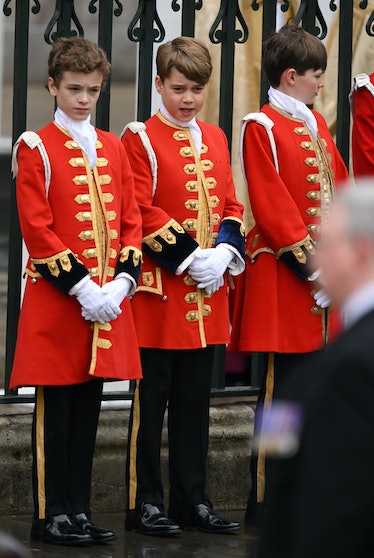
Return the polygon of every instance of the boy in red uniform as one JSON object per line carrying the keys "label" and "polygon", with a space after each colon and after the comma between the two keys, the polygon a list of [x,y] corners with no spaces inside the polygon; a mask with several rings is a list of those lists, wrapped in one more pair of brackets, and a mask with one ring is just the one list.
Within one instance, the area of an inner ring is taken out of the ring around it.
{"label": "boy in red uniform", "polygon": [[355,76],[350,96],[351,108],[353,118],[352,135],[352,158],[354,177],[360,177],[370,176],[374,175],[374,73],[368,75],[364,73]]}
{"label": "boy in red uniform", "polygon": [[[150,535],[173,535],[181,532],[181,527],[192,526],[207,532],[230,532],[240,527],[237,523],[223,519],[215,513],[205,493],[206,462],[208,443],[209,405],[214,346],[229,342],[228,292],[228,273],[236,275],[244,269],[244,234],[242,222],[242,206],[236,201],[225,134],[217,127],[194,119],[203,105],[211,72],[211,61],[207,48],[194,38],[180,37],[161,46],[157,54],[156,88],[162,99],[161,109],[144,124],[132,123],[122,137],[134,172],[137,199],[143,218],[144,263],[137,292],[132,303],[142,360],[143,380],[137,383],[133,402],[129,435],[127,473],[128,497],[126,527]],[[161,432],[167,404],[168,414],[170,495],[169,500],[169,517],[165,514],[160,465]]]}
{"label": "boy in red uniform", "polygon": [[50,52],[48,87],[58,106],[54,120],[37,133],[23,133],[14,148],[13,169],[17,176],[16,189],[21,230],[30,256],[26,268],[27,282],[20,316],[17,342],[10,387],[36,386],[34,419],[32,432],[34,515],[31,538],[55,544],[70,545],[106,542],[115,538],[114,533],[93,524],[90,518],[90,495],[92,462],[104,379],[134,379],[142,376],[135,329],[128,297],[135,291],[140,272],[141,258],[141,216],[135,199],[132,172],[123,146],[116,136],[92,127],[90,117],[109,74],[110,66],[102,49],[81,37],[56,40]]}
{"label": "boy in red uniform", "polygon": [[[246,239],[246,251],[248,262],[245,273],[239,278],[234,292],[232,341],[231,351],[266,353],[267,357],[267,370],[259,400],[268,403],[290,366],[303,360],[308,353],[322,349],[339,326],[336,314],[328,310],[329,301],[322,290],[312,263],[315,245],[319,238],[321,223],[327,217],[335,184],[347,178],[347,170],[338,152],[322,116],[308,108],[323,85],[323,76],[327,62],[326,50],[322,42],[299,27],[286,26],[265,41],[263,53],[264,70],[271,86],[269,90],[269,104],[264,105],[259,113],[248,114],[243,120],[241,154],[255,224]],[[264,456],[260,446],[257,471],[257,456],[251,459],[252,487],[246,517],[246,522],[251,522],[258,502],[262,502],[264,489]]]}

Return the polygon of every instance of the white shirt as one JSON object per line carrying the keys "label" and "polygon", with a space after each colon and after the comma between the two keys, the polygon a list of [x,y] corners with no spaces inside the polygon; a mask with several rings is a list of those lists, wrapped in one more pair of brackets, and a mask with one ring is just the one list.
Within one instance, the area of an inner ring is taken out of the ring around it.
{"label": "white shirt", "polygon": [[366,314],[373,310],[374,310],[374,281],[368,283],[357,290],[350,295],[342,307],[346,327],[349,328],[362,318]]}

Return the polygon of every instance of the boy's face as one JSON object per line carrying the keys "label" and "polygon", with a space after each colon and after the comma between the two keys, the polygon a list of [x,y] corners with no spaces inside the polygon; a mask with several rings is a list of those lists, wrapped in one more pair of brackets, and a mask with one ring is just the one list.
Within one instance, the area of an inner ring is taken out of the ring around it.
{"label": "boy's face", "polygon": [[293,84],[290,95],[308,105],[312,105],[321,88],[324,86],[324,73],[322,69],[315,70],[309,69],[302,76],[295,71],[294,70],[293,80]]}
{"label": "boy's face", "polygon": [[159,76],[156,76],[155,84],[158,92],[161,95],[164,106],[172,117],[181,122],[187,122],[197,115],[204,103],[207,91],[207,84],[203,85],[188,79],[180,72],[176,68],[172,68],[169,76],[162,82]]}
{"label": "boy's face", "polygon": [[64,72],[61,80],[57,88],[52,77],[48,77],[48,87],[50,92],[56,99],[58,107],[68,116],[74,120],[82,121],[86,119],[95,107],[100,94],[103,77],[101,72],[95,70],[94,72],[86,74],[81,72],[72,72],[68,71]]}

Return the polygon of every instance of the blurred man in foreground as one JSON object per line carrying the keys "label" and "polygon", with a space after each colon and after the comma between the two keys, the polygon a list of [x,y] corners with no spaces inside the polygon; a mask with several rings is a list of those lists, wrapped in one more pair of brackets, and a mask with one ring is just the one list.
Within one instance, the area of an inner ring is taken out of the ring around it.
{"label": "blurred man in foreground", "polygon": [[343,192],[337,199],[323,233],[318,256],[327,295],[341,308],[347,329],[325,353],[313,359],[284,386],[279,398],[265,414],[264,431],[269,460],[266,494],[266,509],[262,537],[260,558],[366,558],[372,554],[372,532],[374,521],[374,485],[372,481],[374,465],[374,186],[368,182],[361,182],[358,188]]}

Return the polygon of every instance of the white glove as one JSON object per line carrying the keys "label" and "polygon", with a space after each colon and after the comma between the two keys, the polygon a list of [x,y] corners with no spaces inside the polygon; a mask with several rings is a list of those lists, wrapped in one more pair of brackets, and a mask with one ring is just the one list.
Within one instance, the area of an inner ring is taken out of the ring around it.
{"label": "white glove", "polygon": [[132,289],[133,284],[129,278],[125,277],[119,277],[107,283],[102,287],[102,291],[110,296],[117,305],[120,306],[122,302]]}
{"label": "white glove", "polygon": [[221,288],[224,284],[224,280],[223,275],[216,280],[206,286],[205,289],[206,293],[209,295],[213,294]]}
{"label": "white glove", "polygon": [[[204,288],[215,281],[224,274],[233,257],[232,251],[228,248],[219,244],[217,247],[213,249],[202,250],[200,254],[193,261],[188,268],[188,272],[192,279],[198,282],[198,288]],[[210,250],[207,258],[203,253]]]}
{"label": "white glove", "polygon": [[82,308],[81,313],[84,318],[89,321],[98,321],[101,323],[106,323],[116,318],[122,311],[109,295],[104,293],[100,287],[93,280],[88,280],[81,285],[76,292],[75,295]]}
{"label": "white glove", "polygon": [[320,290],[316,292],[313,296],[313,297],[317,304],[319,306],[322,308],[326,308],[331,305],[331,299],[323,289],[320,289]]}

